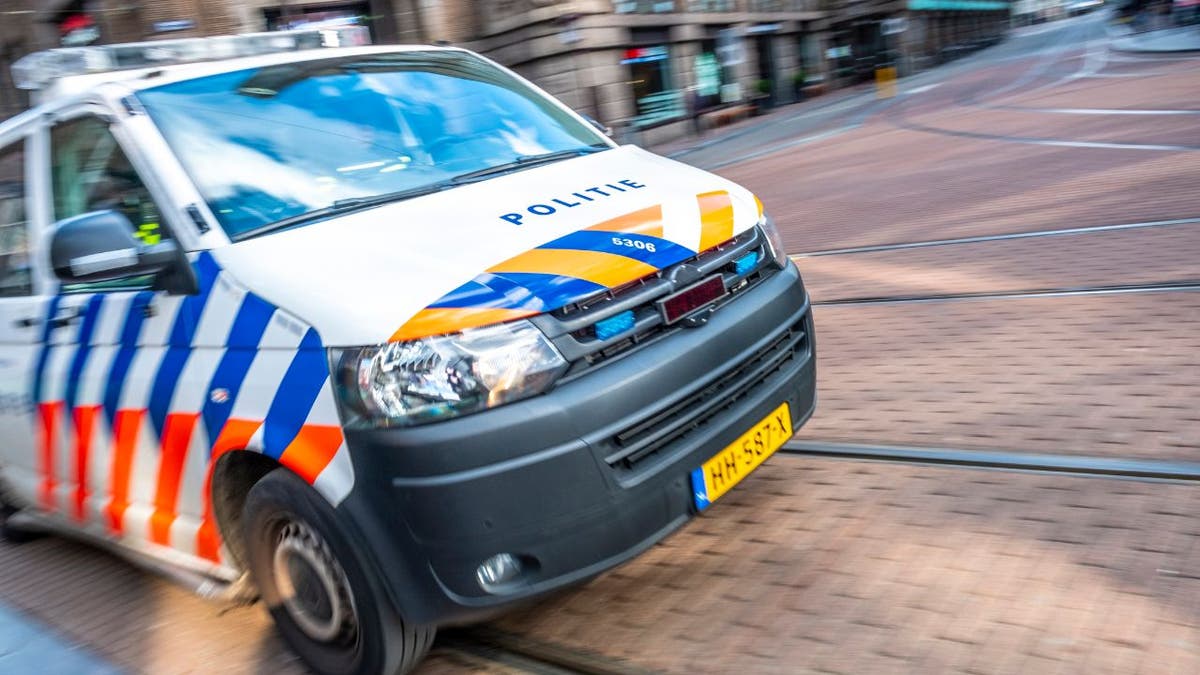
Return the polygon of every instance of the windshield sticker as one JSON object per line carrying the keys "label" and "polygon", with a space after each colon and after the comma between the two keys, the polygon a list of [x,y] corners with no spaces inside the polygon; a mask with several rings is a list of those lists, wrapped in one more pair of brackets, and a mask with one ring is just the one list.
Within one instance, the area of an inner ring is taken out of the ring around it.
{"label": "windshield sticker", "polygon": [[549,216],[565,210],[571,209],[626,192],[646,188],[645,184],[629,179],[625,179],[610,183],[605,183],[601,185],[588,187],[572,193],[551,198],[529,205],[520,210],[500,215],[500,219],[517,226],[523,225],[530,216]]}

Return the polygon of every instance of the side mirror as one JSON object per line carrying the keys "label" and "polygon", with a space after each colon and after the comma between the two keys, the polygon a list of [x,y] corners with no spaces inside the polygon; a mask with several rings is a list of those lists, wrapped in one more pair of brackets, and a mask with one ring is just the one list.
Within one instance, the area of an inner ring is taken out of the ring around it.
{"label": "side mirror", "polygon": [[[195,280],[185,256],[174,241],[169,240],[153,245],[144,245],[133,236],[134,227],[122,213],[111,209],[86,213],[58,222],[50,243],[50,258],[55,275],[65,283],[101,282],[136,276],[155,275],[166,282],[162,289],[174,293],[194,292]],[[179,270],[181,262],[186,274],[172,273]]]}
{"label": "side mirror", "polygon": [[607,137],[612,138],[614,133],[612,128],[587,115],[583,115],[584,119]]}

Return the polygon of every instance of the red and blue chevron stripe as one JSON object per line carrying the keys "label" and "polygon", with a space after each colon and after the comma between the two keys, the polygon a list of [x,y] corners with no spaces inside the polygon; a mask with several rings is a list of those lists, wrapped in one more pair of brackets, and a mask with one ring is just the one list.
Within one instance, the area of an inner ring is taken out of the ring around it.
{"label": "red and blue chevron stripe", "polygon": [[[355,480],[332,398],[324,347],[317,332],[236,283],[207,251],[193,259],[201,292],[178,300],[146,291],[59,295],[47,300],[42,345],[33,365],[31,393],[36,415],[38,501],[42,508],[102,526],[114,536],[139,537],[217,562],[221,561],[220,544],[209,496],[213,465],[225,451],[245,450],[267,454],[306,479],[335,504],[348,494]],[[59,327],[54,320],[59,313],[80,312],[79,324]]]}

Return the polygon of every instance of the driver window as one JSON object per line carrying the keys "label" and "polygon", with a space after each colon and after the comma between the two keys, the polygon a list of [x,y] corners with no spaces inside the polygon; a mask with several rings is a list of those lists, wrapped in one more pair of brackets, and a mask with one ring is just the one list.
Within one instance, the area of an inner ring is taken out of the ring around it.
{"label": "driver window", "polygon": [[132,224],[135,236],[145,244],[156,244],[169,236],[161,224],[160,213],[146,188],[104,121],[95,117],[82,117],[59,124],[51,131],[52,177],[55,220],[61,220],[92,211],[115,210],[122,212]]}
{"label": "driver window", "polygon": [[[131,224],[134,236],[146,245],[157,244],[171,236],[161,222],[161,215],[148,190],[109,129],[108,123],[96,117],[81,117],[58,124],[50,132],[52,165],[51,169],[54,215],[56,221],[94,211],[115,210],[124,214]],[[64,287],[64,291],[92,291],[110,289],[148,288],[153,282],[153,277],[141,276],[112,282],[74,284]]]}

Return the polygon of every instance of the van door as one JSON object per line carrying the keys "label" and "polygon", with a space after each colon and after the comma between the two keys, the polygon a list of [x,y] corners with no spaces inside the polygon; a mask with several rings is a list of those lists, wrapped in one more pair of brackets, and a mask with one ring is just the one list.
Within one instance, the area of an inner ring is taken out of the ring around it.
{"label": "van door", "polygon": [[30,154],[28,147],[31,141],[26,133],[0,143],[0,440],[0,476],[13,497],[24,504],[33,504],[54,488],[54,483],[45,463],[46,458],[36,452],[34,429],[34,410],[31,397],[33,368],[42,338],[47,297],[35,294],[31,256],[29,178],[33,172],[25,163]]}
{"label": "van door", "polygon": [[[191,345],[204,304],[200,297],[172,295],[153,289],[154,276],[137,276],[99,283],[64,284],[54,307],[71,329],[53,328],[45,364],[37,376],[36,401],[45,414],[42,425],[57,432],[44,439],[64,478],[57,490],[54,506],[101,534],[171,546],[182,484],[202,481],[206,454],[198,449],[197,421],[206,393],[208,362],[218,356],[206,352],[193,357]],[[151,245],[173,236],[146,184],[103,116],[85,114],[56,122],[50,129],[51,189],[55,221],[90,212],[115,209],[127,217],[136,237]],[[196,504],[192,531],[178,539],[193,541],[200,514]]]}

